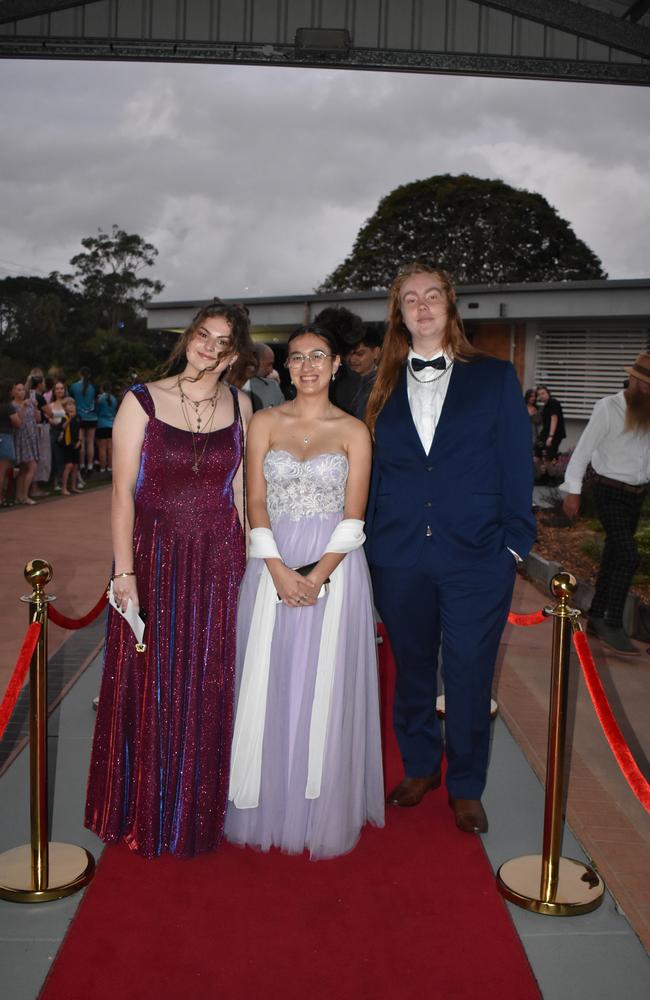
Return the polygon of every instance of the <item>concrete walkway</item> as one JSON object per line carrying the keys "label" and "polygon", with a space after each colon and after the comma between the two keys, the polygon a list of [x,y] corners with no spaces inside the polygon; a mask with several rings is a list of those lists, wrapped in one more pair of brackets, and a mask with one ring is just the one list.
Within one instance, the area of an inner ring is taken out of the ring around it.
{"label": "concrete walkway", "polygon": [[[54,578],[47,591],[57,596],[57,609],[70,617],[79,617],[93,607],[107,584],[112,558],[110,527],[110,486],[102,486],[71,497],[55,497],[31,507],[27,506],[0,509],[0,595],[0,698],[3,693],[14,666],[28,622],[28,608],[20,602],[20,596],[30,592],[23,574],[25,563],[34,558],[46,559],[53,566]],[[54,653],[70,634],[52,625],[49,629],[49,654]]]}

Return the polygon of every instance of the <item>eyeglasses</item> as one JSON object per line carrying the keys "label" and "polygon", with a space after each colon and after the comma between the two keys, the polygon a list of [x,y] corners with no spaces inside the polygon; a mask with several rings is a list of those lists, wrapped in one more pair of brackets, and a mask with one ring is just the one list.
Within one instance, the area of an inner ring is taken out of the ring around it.
{"label": "eyeglasses", "polygon": [[307,354],[297,353],[293,353],[289,355],[285,363],[287,368],[299,368],[308,362],[315,368],[321,368],[327,358],[331,358],[335,356],[320,350],[316,350]]}

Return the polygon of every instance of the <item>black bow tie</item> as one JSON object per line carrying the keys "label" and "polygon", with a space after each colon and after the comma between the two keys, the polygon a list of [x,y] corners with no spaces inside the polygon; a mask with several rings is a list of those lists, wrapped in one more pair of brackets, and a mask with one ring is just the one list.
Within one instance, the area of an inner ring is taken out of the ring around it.
{"label": "black bow tie", "polygon": [[428,367],[445,371],[447,366],[445,359],[442,355],[437,358],[426,361],[413,357],[410,362],[411,366],[414,371],[419,372]]}

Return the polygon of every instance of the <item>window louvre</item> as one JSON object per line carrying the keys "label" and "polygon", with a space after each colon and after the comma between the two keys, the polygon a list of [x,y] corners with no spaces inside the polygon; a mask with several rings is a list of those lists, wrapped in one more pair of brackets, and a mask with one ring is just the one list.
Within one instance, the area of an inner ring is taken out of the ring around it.
{"label": "window louvre", "polygon": [[538,341],[535,376],[536,384],[548,385],[552,393],[561,403],[566,417],[589,419],[596,400],[617,392],[622,388],[625,377],[624,367],[632,364],[640,352],[650,353],[650,330],[641,328],[620,330],[583,328],[558,328],[543,330]]}

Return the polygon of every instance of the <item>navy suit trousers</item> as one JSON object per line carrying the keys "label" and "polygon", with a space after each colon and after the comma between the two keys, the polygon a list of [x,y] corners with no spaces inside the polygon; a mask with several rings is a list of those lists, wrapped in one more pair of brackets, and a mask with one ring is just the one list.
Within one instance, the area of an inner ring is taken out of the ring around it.
{"label": "navy suit trousers", "polygon": [[480,799],[485,786],[489,752],[491,690],[500,639],[510,608],[516,570],[515,559],[505,546],[495,558],[479,558],[468,568],[452,571],[437,558],[433,539],[426,539],[416,564],[409,568],[371,566],[376,606],[385,624],[396,661],[397,675],[394,708],[394,725],[407,777],[422,777],[434,773],[440,765],[443,749],[442,733],[436,711],[438,660],[441,652],[446,707],[445,730],[448,793],[455,798]]}

